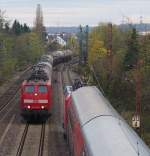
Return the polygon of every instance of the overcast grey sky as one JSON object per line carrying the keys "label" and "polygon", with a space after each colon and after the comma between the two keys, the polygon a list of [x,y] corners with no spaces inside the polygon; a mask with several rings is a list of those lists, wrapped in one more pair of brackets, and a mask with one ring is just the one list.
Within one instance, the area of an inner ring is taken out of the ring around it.
{"label": "overcast grey sky", "polygon": [[[122,22],[123,18],[123,17],[130,17],[131,22],[139,22],[140,20],[140,16],[142,16],[144,22],[149,22],[150,24],[150,0],[0,0],[0,9],[2,10],[6,10],[6,17],[10,20],[18,19],[19,21],[28,23],[29,25],[33,25],[33,22],[35,18],[35,12],[36,6],[39,2],[42,6],[44,18],[44,22],[46,26],[77,26],[80,24],[86,25],[87,24],[92,25],[96,25],[100,22],[110,22],[116,23],[118,24]],[[124,18],[126,21],[127,19],[128,18]]]}

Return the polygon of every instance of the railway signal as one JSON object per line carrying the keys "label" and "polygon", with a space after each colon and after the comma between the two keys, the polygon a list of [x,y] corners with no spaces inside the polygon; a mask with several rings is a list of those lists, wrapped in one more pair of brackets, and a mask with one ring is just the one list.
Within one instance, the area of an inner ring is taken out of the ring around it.
{"label": "railway signal", "polygon": [[89,31],[89,27],[88,24],[85,28],[85,31],[84,29],[81,25],[80,28],[79,39],[80,53],[80,58],[79,63],[82,64],[86,64],[87,63],[88,53],[88,45]]}
{"label": "railway signal", "polygon": [[85,47],[85,56],[84,54],[85,63],[87,63],[88,55],[88,47],[89,33],[89,27],[90,26],[86,25],[85,36],[85,42],[86,40]]}
{"label": "railway signal", "polygon": [[79,30],[80,29],[79,37],[79,41],[80,51],[80,55],[79,53],[80,57],[79,60],[79,64],[81,64],[82,60],[83,46],[83,35],[82,26],[80,26]]}

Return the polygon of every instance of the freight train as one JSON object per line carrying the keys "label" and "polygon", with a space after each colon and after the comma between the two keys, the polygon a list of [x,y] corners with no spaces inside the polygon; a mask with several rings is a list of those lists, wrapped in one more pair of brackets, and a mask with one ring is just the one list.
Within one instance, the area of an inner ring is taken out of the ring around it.
{"label": "freight train", "polygon": [[29,119],[34,115],[35,116],[39,115],[43,116],[47,116],[49,113],[51,109],[52,105],[52,86],[51,82],[52,74],[52,59],[49,59],[49,55],[42,57],[40,62],[33,66],[32,72],[28,79],[23,82],[21,88],[21,113],[24,118]]}
{"label": "freight train", "polygon": [[64,124],[65,136],[70,146],[71,156],[150,156],[150,150],[135,132],[128,125],[122,118],[115,110],[108,101],[102,94],[95,86],[85,86],[87,87],[82,87],[70,93],[65,96],[64,120]]}
{"label": "freight train", "polygon": [[53,66],[63,62],[69,61],[71,58],[72,52],[71,52],[68,50],[64,51],[57,51],[47,55],[43,55],[37,64],[33,66],[31,73],[28,79],[23,82],[21,86],[21,93],[20,102],[21,114],[25,119],[29,120],[34,117],[40,116],[41,117],[45,117],[49,116],[52,106],[52,98],[53,94],[52,87],[52,74]]}
{"label": "freight train", "polygon": [[72,55],[73,55],[72,51],[68,50],[64,51],[56,51],[52,53],[53,59],[54,59],[53,64],[54,66],[61,63],[66,62],[67,62],[72,59]]}

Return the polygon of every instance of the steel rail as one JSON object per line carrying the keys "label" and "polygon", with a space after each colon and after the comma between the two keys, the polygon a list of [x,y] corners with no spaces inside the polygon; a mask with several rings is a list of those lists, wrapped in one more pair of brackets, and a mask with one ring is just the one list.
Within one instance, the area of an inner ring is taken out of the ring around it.
{"label": "steel rail", "polygon": [[39,149],[38,156],[42,156],[43,154],[44,146],[45,132],[45,127],[46,123],[44,123],[42,124],[41,135],[40,140]]}
{"label": "steel rail", "polygon": [[27,123],[24,130],[21,140],[19,146],[17,150],[17,152],[16,156],[21,156],[22,154],[23,148],[25,143],[26,137],[28,132],[29,124]]}

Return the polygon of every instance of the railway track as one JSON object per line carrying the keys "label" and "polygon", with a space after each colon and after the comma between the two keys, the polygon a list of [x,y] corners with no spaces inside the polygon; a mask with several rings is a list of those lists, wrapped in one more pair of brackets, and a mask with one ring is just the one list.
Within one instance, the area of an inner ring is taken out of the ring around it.
{"label": "railway track", "polygon": [[69,69],[68,64],[64,64],[64,65],[60,72],[61,72],[61,76],[63,87],[67,85],[73,85],[73,81],[70,75],[70,73]]}
{"label": "railway track", "polygon": [[[32,132],[29,132],[29,129],[33,131],[32,133],[34,133],[34,128],[31,127],[35,126],[28,123],[25,125],[25,126],[22,136],[19,146],[17,150],[16,156],[18,156],[27,155],[23,153],[25,151],[26,153],[26,151],[25,147],[28,142],[29,139],[29,143],[31,139],[32,141],[32,135],[30,135],[28,134]],[[32,155],[43,156],[44,146],[45,133],[45,129],[46,123],[41,124],[43,125],[39,125],[41,126],[41,130],[40,135],[39,143],[38,147],[39,146],[36,150],[35,152],[33,149],[33,154],[30,153],[30,155]],[[39,137],[39,135],[36,136]]]}
{"label": "railway track", "polygon": [[29,126],[28,122],[25,126],[25,128],[20,142],[17,152],[16,156],[21,156],[25,142],[28,130]]}
{"label": "railway track", "polygon": [[42,156],[43,154],[44,149],[44,145],[45,131],[45,124],[42,124],[41,136],[40,140],[39,149],[38,156]]}
{"label": "railway track", "polygon": [[49,144],[48,155],[53,156],[69,156],[69,150],[67,145],[65,141],[64,142],[63,133],[63,127],[62,129],[63,117],[63,100],[62,77],[62,70],[64,71],[62,67],[59,66],[57,71],[54,71],[53,74],[53,78],[54,80],[57,79],[57,83],[54,83],[53,86],[53,90],[56,96],[53,96],[53,102],[54,104],[53,109],[53,113],[51,119],[50,117],[49,126]]}
{"label": "railway track", "polygon": [[7,106],[13,101],[15,97],[19,90],[21,82],[24,80],[27,75],[28,71],[29,73],[30,68],[28,68],[28,69],[24,71],[24,72],[20,77],[13,85],[12,83],[12,86],[8,89],[6,91],[2,96],[1,94],[0,101],[0,112],[4,110],[6,107]]}
{"label": "railway track", "polygon": [[73,81],[70,75],[69,67],[68,69],[67,67],[67,73],[68,79],[70,84],[73,85]]}

